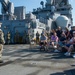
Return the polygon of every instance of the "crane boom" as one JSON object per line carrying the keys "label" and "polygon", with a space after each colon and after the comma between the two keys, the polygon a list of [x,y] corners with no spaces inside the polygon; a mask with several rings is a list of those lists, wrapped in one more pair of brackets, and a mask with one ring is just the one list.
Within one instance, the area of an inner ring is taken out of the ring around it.
{"label": "crane boom", "polygon": [[14,6],[12,2],[9,2],[9,0],[0,0],[0,1],[2,5],[2,14],[8,14],[6,13],[10,14],[13,14],[14,12]]}

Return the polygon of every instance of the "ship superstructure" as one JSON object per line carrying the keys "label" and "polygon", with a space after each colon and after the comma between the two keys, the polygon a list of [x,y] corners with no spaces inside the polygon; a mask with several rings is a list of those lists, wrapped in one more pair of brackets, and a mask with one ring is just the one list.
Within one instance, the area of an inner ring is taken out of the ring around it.
{"label": "ship superstructure", "polygon": [[[42,5],[42,8],[33,9],[33,14],[35,14],[37,18],[44,18],[42,19],[49,21],[47,20],[51,20],[52,21],[52,25],[49,24],[49,25],[51,28],[56,28],[54,27],[59,25],[57,23],[55,26],[56,20],[56,19],[60,17],[61,15],[63,19],[66,18],[64,19],[68,18],[68,24],[65,25],[68,26],[72,25],[72,12],[71,14],[72,7],[70,3],[69,5],[69,0],[46,0],[45,6],[44,4],[43,6],[44,2]],[[64,29],[63,25],[62,26]],[[47,23],[49,22],[45,22]],[[54,26],[53,24],[54,22]],[[61,25],[60,24],[60,26],[61,26]],[[47,24],[47,25],[48,25],[48,24]]]}
{"label": "ship superstructure", "polygon": [[36,32],[39,31],[40,35],[43,29],[49,32],[50,32],[51,29],[55,29],[59,26],[63,27],[62,28],[71,26],[72,24],[72,15],[71,11],[72,9],[71,5],[70,5],[68,0],[46,0],[45,6],[43,1],[40,2],[40,3],[42,6],[42,8],[33,9],[33,12],[26,13],[26,8],[23,6],[18,7],[14,7],[14,4],[8,0],[0,0],[0,1],[2,5],[2,11],[1,9],[2,14],[0,14],[0,22],[2,23],[2,27],[1,27],[4,33],[4,35],[6,43],[7,43],[7,33],[10,32],[11,34],[11,38],[10,42],[13,43],[15,43],[15,37],[17,30],[19,34],[19,40],[21,40],[17,43],[24,43],[23,40],[25,32],[29,33],[27,32],[29,32],[32,38],[35,38],[36,36]]}

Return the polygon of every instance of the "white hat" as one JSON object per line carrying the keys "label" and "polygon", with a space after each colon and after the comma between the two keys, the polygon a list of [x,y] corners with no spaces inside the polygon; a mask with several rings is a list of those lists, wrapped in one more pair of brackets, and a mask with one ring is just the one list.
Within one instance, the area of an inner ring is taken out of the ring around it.
{"label": "white hat", "polygon": [[75,31],[72,32],[75,33]]}

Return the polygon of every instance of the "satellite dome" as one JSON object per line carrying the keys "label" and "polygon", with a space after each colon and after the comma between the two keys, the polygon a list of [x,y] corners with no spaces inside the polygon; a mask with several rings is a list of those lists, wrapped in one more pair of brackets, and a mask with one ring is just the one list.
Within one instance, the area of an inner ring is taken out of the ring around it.
{"label": "satellite dome", "polygon": [[64,20],[69,20],[68,17],[64,16],[60,16],[56,19],[61,20],[59,19]]}
{"label": "satellite dome", "polygon": [[69,21],[68,17],[64,16],[58,16],[56,20],[56,24],[61,27],[63,28],[67,27]]}

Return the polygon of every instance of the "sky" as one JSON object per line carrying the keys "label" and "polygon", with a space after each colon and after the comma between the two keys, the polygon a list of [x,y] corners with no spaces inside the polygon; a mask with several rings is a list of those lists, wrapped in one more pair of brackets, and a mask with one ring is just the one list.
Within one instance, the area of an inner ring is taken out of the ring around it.
{"label": "sky", "polygon": [[[9,1],[13,2],[15,7],[20,6],[25,6],[26,8],[26,12],[29,12],[33,10],[33,8],[41,7],[40,2],[41,1],[47,2],[45,1],[47,0],[11,0]],[[75,0],[69,0],[70,4],[71,4],[73,9],[72,12],[73,21],[73,25],[75,25]],[[0,5],[0,14],[1,12],[1,3]]]}

